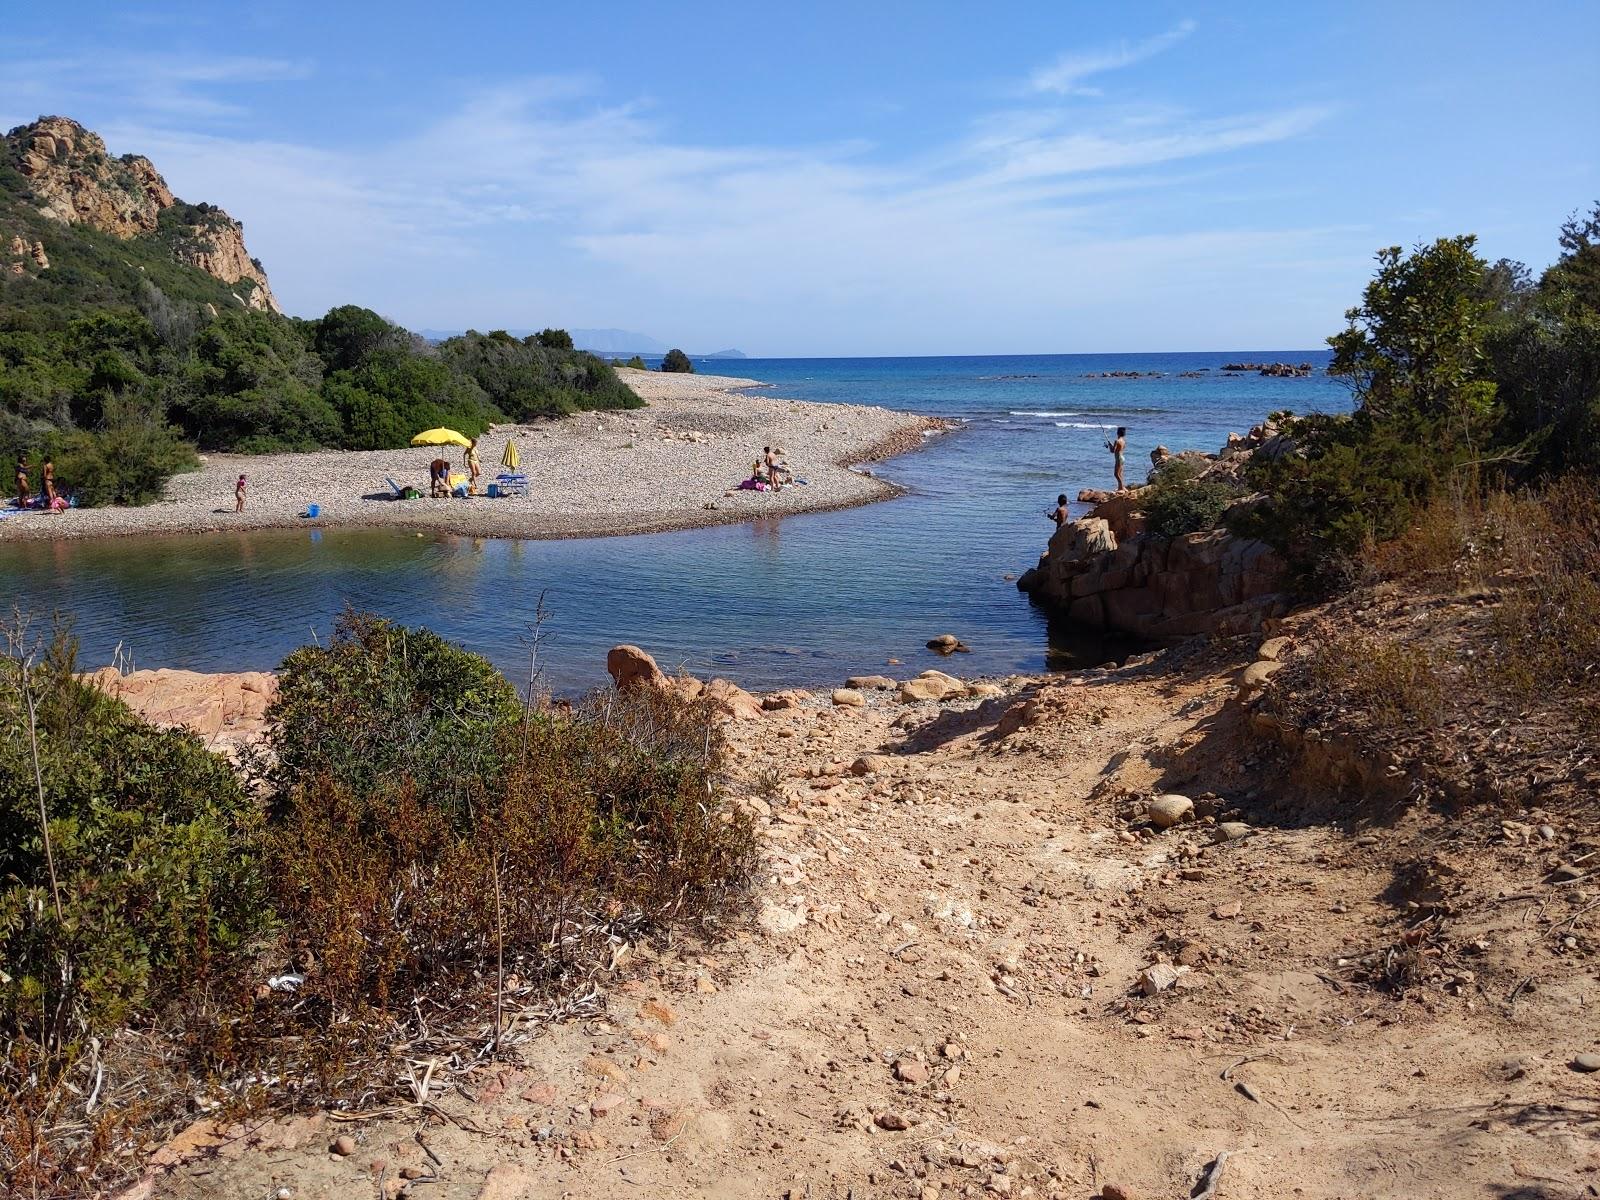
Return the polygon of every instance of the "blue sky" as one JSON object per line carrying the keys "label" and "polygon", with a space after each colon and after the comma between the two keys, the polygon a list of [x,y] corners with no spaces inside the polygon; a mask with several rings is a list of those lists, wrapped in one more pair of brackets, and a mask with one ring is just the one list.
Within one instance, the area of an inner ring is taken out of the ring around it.
{"label": "blue sky", "polygon": [[1600,198],[1600,6],[1591,2],[1266,4],[662,3],[217,3],[78,3],[69,20],[47,5],[13,6],[0,71],[0,120],[8,127],[54,111],[101,131],[114,153],[147,153],[182,198],[220,204],[241,220],[286,309],[308,317],[344,301],[366,304],[412,327],[622,326],[698,351],[734,346],[766,356],[1311,348],[1339,326],[1380,246],[1475,231],[1486,254],[1547,264],[1561,219]]}

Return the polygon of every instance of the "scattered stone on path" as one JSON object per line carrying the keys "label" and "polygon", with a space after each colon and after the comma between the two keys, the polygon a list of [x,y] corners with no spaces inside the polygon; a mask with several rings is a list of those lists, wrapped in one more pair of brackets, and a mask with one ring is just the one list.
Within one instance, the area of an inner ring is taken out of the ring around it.
{"label": "scattered stone on path", "polygon": [[1142,970],[1137,977],[1137,988],[1145,995],[1150,996],[1172,987],[1181,976],[1188,973],[1189,967],[1177,967],[1164,963],[1154,963]]}
{"label": "scattered stone on path", "polygon": [[874,1123],[881,1129],[888,1131],[905,1131],[911,1126],[907,1116],[897,1111],[889,1110],[877,1114],[874,1119]]}
{"label": "scattered stone on path", "polygon": [[1100,1195],[1102,1200],[1138,1200],[1137,1194],[1131,1189],[1115,1183],[1108,1183],[1102,1187]]}
{"label": "scattered stone on path", "polygon": [[1211,913],[1212,918],[1218,920],[1231,920],[1237,918],[1242,910],[1242,903],[1236,900],[1229,903],[1217,906]]}
{"label": "scattered stone on path", "polygon": [[894,1065],[893,1072],[896,1079],[904,1083],[919,1085],[926,1082],[929,1077],[929,1070],[927,1066],[916,1059],[907,1057],[897,1060]]}
{"label": "scattered stone on path", "polygon": [[1550,873],[1549,880],[1553,883],[1569,882],[1583,879],[1586,873],[1580,868],[1570,863],[1561,863]]}
{"label": "scattered stone on path", "polygon": [[608,1092],[595,1097],[590,1103],[590,1112],[593,1117],[599,1118],[607,1115],[626,1100],[626,1096],[622,1093]]}
{"label": "scattered stone on path", "polygon": [[646,1000],[640,1007],[641,1015],[647,1016],[669,1027],[675,1024],[678,1018],[676,1012],[664,1002],[656,999]]}
{"label": "scattered stone on path", "polygon": [[831,696],[832,702],[835,706],[846,707],[862,707],[865,703],[865,697],[861,691],[848,688],[841,688],[833,691]]}
{"label": "scattered stone on path", "polygon": [[340,1157],[347,1157],[355,1153],[357,1146],[355,1139],[349,1135],[340,1135],[331,1143],[330,1152]]}
{"label": "scattered stone on path", "polygon": [[1166,829],[1192,817],[1193,811],[1193,802],[1187,797],[1177,794],[1164,794],[1153,797],[1147,804],[1145,814],[1147,819],[1159,828]]}
{"label": "scattered stone on path", "polygon": [[1288,651],[1292,645],[1291,639],[1286,636],[1277,636],[1266,640],[1259,647],[1257,653],[1257,659],[1276,662],[1285,658]]}
{"label": "scattered stone on path", "polygon": [[1571,1063],[1572,1069],[1582,1073],[1592,1073],[1600,1071],[1600,1054],[1590,1053],[1584,1053],[1576,1056]]}
{"label": "scattered stone on path", "polygon": [[880,773],[892,765],[893,759],[888,756],[875,754],[869,754],[858,757],[852,764],[850,770],[853,775],[858,776]]}
{"label": "scattered stone on path", "polygon": [[1247,823],[1236,821],[1226,821],[1218,824],[1213,831],[1213,841],[1219,843],[1247,838],[1255,832]]}

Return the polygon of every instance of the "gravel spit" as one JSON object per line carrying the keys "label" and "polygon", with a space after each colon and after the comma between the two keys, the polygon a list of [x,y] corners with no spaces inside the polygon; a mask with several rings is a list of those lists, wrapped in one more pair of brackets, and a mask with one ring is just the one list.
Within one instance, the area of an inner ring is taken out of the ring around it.
{"label": "gravel spit", "polygon": [[[891,485],[850,467],[908,452],[946,423],[871,406],[803,402],[740,390],[763,386],[751,379],[619,370],[648,406],[641,410],[585,414],[528,425],[495,426],[480,438],[481,486],[493,481],[507,440],[515,437],[529,484],[528,497],[393,501],[386,479],[428,491],[428,462],[442,454],[459,469],[462,451],[455,447],[254,456],[212,454],[199,471],[173,477],[163,500],[147,507],[71,510],[63,514],[29,513],[0,520],[0,540],[190,533],[297,526],[323,527],[390,526],[488,536],[548,538],[653,532],[860,505],[898,494]],[[781,446],[794,475],[809,482],[774,493],[729,490],[746,477],[765,445]],[[246,512],[234,513],[233,485],[241,472],[249,477]],[[313,502],[321,511],[315,520],[303,516]]]}

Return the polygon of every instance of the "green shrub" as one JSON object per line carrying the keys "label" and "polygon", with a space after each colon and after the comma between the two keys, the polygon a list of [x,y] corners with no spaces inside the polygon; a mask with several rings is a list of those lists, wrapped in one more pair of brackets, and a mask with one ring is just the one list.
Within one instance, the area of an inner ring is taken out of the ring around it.
{"label": "green shrub", "polygon": [[1360,557],[1367,546],[1398,537],[1449,477],[1456,460],[1442,450],[1430,423],[1419,420],[1378,420],[1361,411],[1349,416],[1312,416],[1289,422],[1283,431],[1297,442],[1297,451],[1270,461],[1254,457],[1246,471],[1247,484],[1268,498],[1229,520],[1234,532],[1264,540],[1280,551],[1295,569],[1303,586],[1319,591],[1345,586],[1357,576]]}
{"label": "green shrub", "polygon": [[1140,496],[1140,508],[1145,517],[1147,530],[1157,535],[1171,538],[1216,527],[1226,507],[1240,494],[1237,486],[1222,480],[1197,478],[1200,468],[1180,458],[1159,471],[1149,490]]}
{"label": "green shrub", "polygon": [[684,352],[675,348],[669,350],[662,360],[661,367],[662,372],[679,373],[694,373],[694,368],[692,362]]}
{"label": "green shrub", "polygon": [[[347,1012],[398,1005],[398,1019],[409,1021],[412,1004],[475,998],[480,1012],[492,1010],[498,985],[494,965],[503,959],[519,990],[565,987],[609,953],[609,937],[703,920],[749,878],[754,840],[748,821],[723,809],[719,784],[724,752],[708,707],[659,694],[634,692],[582,707],[571,715],[539,712],[524,727],[501,729],[502,775],[464,808],[447,809],[418,781],[395,771],[358,788],[333,778],[301,777],[282,806],[271,836],[272,873],[289,944],[316,948],[297,996],[311,1024],[327,1011]],[[346,1036],[390,1040],[391,1025],[382,1020]],[[441,730],[455,727],[439,713]]]}
{"label": "green shrub", "polygon": [[[193,734],[155,730],[121,703],[74,676],[75,645],[60,633],[29,670],[16,650],[0,659],[0,962],[0,1022],[9,1037],[24,1036],[64,1054],[88,1037],[104,1037],[129,1020],[157,1012],[164,1004],[226,976],[238,955],[269,921],[258,867],[258,814],[226,761],[206,750]],[[37,744],[58,887],[52,890],[34,774],[25,688],[33,696],[37,715]]]}
{"label": "green shrub", "polygon": [[421,795],[460,814],[500,771],[500,733],[519,718],[521,706],[514,688],[486,660],[466,652],[425,629],[410,630],[369,614],[345,613],[328,645],[302,647],[283,660],[278,692],[268,714],[269,739],[276,760],[271,775],[279,794],[286,794],[302,780],[317,779],[362,794],[384,777],[412,780]]}
{"label": "green shrub", "polygon": [[135,506],[153,503],[163,496],[167,480],[175,473],[195,469],[199,466],[193,447],[171,426],[152,417],[129,414],[96,433],[73,432],[62,438],[56,456],[57,491],[74,496],[80,506],[95,507],[113,504]]}

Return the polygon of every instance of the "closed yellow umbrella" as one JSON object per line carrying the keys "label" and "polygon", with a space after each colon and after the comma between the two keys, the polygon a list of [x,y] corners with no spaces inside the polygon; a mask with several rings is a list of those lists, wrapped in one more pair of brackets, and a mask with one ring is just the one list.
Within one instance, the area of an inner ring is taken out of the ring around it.
{"label": "closed yellow umbrella", "polygon": [[435,446],[451,444],[463,447],[467,447],[471,444],[469,439],[460,433],[450,429],[441,427],[422,432],[411,439],[411,446]]}
{"label": "closed yellow umbrella", "polygon": [[500,463],[509,470],[514,471],[520,467],[520,456],[514,441],[508,438]]}

